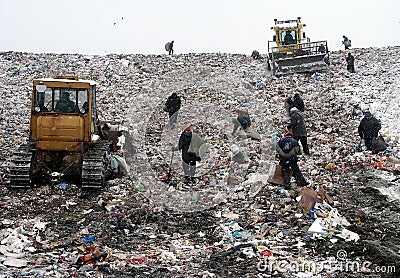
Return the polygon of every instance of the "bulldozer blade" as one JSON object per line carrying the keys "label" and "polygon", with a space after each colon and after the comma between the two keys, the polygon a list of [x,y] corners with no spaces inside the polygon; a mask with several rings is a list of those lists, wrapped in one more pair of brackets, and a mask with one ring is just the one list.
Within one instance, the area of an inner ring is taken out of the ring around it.
{"label": "bulldozer blade", "polygon": [[295,73],[309,72],[322,71],[327,69],[328,67],[324,60],[326,55],[322,54],[320,55],[302,56],[287,58],[276,60],[277,67],[276,70],[275,75],[278,76]]}

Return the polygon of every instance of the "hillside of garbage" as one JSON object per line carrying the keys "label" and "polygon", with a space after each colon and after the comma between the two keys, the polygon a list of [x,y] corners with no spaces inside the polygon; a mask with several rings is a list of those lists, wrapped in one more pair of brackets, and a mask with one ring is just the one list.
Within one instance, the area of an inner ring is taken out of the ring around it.
{"label": "hillside of garbage", "polygon": [[[275,77],[267,70],[265,58],[254,60],[249,55],[218,53],[195,53],[171,55],[117,55],[92,56],[77,54],[40,54],[16,52],[0,52],[0,172],[1,176],[0,255],[0,277],[306,277],[397,277],[400,270],[400,129],[400,47],[351,49],[355,59],[355,74],[346,70],[346,51],[331,52],[329,70],[322,72]],[[97,112],[101,121],[121,121],[129,133],[123,152],[129,167],[129,174],[109,181],[101,191],[82,191],[78,185],[62,181],[22,190],[14,190],[7,187],[7,163],[13,152],[29,138],[30,105],[33,79],[70,74],[97,82]],[[289,118],[283,102],[298,92],[304,100],[310,156],[299,156],[299,167],[310,185],[299,188],[293,180],[290,190],[270,180],[277,163],[275,144],[284,135],[284,128]],[[175,150],[183,127],[188,124],[205,140],[209,149],[208,156],[197,163],[196,182],[189,185],[183,183],[181,155]],[[387,144],[387,150],[374,154],[364,147],[356,130],[366,108],[382,122],[381,134]],[[240,108],[248,109],[252,122],[252,128],[260,134],[261,140],[232,136],[233,119]],[[168,127],[168,113],[163,111],[165,100],[173,91],[182,97],[177,126]]]}

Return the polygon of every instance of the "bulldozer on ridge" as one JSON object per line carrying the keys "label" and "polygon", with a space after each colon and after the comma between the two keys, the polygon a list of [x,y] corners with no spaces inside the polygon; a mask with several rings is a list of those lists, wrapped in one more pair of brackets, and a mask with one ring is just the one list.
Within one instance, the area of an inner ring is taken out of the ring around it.
{"label": "bulldozer on ridge", "polygon": [[120,131],[116,128],[104,130],[103,125],[99,120],[96,111],[96,82],[88,80],[82,80],[75,76],[57,76],[53,78],[37,79],[33,81],[33,89],[31,98],[29,139],[27,143],[23,144],[15,151],[10,159],[8,179],[10,188],[25,188],[52,180],[56,177],[62,177],[61,180],[74,180],[84,188],[102,188],[109,174],[110,153],[115,145]]}
{"label": "bulldozer on ridge", "polygon": [[[270,28],[276,31],[272,41],[268,41],[268,54],[267,65],[269,70],[272,70],[273,75],[278,76],[294,73],[309,72],[321,71],[327,69],[329,62],[329,54],[327,41],[320,41],[310,42],[310,40],[302,30],[306,25],[301,23],[301,19],[299,16],[297,19],[280,21],[274,18],[275,25]],[[272,46],[273,42],[276,46]]]}

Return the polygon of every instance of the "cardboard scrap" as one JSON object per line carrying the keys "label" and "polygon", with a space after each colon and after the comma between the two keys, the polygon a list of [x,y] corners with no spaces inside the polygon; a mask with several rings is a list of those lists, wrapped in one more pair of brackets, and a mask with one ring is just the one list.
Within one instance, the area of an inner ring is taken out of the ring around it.
{"label": "cardboard scrap", "polygon": [[325,199],[328,203],[329,205],[333,205],[334,203],[334,201],[332,197],[327,193],[325,188],[322,186],[320,186],[318,193],[318,194],[322,199],[326,198]]}
{"label": "cardboard scrap", "polygon": [[318,200],[319,202],[318,193],[306,187],[303,187],[301,191],[301,198],[297,206],[307,212],[311,210],[315,205]]}

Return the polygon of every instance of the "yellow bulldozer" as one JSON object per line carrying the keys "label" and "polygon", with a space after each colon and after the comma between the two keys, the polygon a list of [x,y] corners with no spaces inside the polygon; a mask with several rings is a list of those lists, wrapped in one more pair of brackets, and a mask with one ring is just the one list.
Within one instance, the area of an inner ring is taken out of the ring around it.
{"label": "yellow bulldozer", "polygon": [[53,78],[37,79],[33,81],[33,89],[31,99],[29,140],[15,151],[10,159],[8,179],[11,188],[23,188],[38,185],[58,179],[75,181],[84,188],[102,188],[108,176],[109,158],[119,132],[116,128],[114,132],[109,128],[105,131],[97,116],[96,109],[96,82],[88,80],[82,80],[75,76],[57,76]]}
{"label": "yellow bulldozer", "polygon": [[275,33],[272,41],[268,41],[268,53],[267,66],[269,70],[272,70],[273,75],[278,76],[294,73],[309,72],[321,71],[327,69],[329,62],[329,54],[327,41],[320,41],[310,42],[303,31],[303,29],[306,25],[301,23],[301,18],[299,17],[294,20],[286,20],[280,21],[274,19],[275,25],[270,29],[273,29]]}

